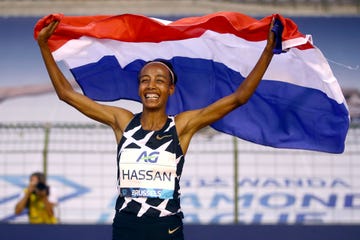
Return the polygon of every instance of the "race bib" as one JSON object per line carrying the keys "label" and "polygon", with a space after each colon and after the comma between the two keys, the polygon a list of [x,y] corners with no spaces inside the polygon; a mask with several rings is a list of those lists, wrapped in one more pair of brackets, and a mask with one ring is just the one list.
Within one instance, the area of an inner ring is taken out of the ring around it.
{"label": "race bib", "polygon": [[140,197],[145,197],[167,199],[172,199],[174,191],[176,172],[176,155],[165,151],[146,151],[139,149],[125,149],[121,154],[119,165],[120,172],[119,179],[119,189],[122,196],[135,198]]}

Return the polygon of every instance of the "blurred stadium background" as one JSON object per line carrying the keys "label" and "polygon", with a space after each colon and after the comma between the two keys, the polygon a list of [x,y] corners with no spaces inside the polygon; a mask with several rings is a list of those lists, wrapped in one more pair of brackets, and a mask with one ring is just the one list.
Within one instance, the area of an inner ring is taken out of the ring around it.
{"label": "blurred stadium background", "polygon": [[[116,174],[116,146],[110,129],[83,117],[58,100],[49,85],[36,45],[32,39],[32,28],[37,19],[50,13],[61,12],[70,15],[85,15],[133,13],[172,19],[192,15],[201,15],[219,11],[237,11],[259,18],[276,12],[295,19],[298,24],[314,35],[318,34],[318,44],[330,63],[344,91],[352,117],[352,125],[346,141],[346,149],[343,154],[337,155],[306,151],[277,149],[256,145],[207,129],[196,135],[188,153],[182,179],[182,204],[185,215],[185,232],[187,239],[217,239],[222,236],[231,239],[360,239],[360,131],[360,84],[359,79],[360,33],[360,0],[234,0],[230,1],[186,0],[145,0],[141,1],[105,0],[0,0],[0,29],[2,34],[0,68],[0,239],[38,239],[40,230],[44,239],[71,239],[74,234],[82,239],[110,239],[114,204],[116,196],[115,180]],[[29,174],[38,170],[46,172],[51,187],[57,191],[60,203],[56,210],[60,223],[56,226],[28,226],[26,214],[15,216],[13,212],[18,196],[27,184]],[[140,111],[138,103],[120,101],[114,104],[130,107],[135,112]],[[338,36],[339,31],[346,36]],[[332,55],[337,48],[339,53]]]}

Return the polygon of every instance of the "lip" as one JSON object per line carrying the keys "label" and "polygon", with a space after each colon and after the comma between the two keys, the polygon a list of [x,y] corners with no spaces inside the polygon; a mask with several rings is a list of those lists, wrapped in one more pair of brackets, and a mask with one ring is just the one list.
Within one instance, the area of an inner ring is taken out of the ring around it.
{"label": "lip", "polygon": [[160,95],[156,93],[145,93],[144,95],[145,99],[152,99],[156,100],[160,98]]}

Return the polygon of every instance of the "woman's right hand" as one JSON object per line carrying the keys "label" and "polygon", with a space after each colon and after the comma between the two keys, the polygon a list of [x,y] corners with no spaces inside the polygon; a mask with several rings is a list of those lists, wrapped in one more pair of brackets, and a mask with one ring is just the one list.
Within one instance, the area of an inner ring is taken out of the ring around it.
{"label": "woman's right hand", "polygon": [[38,45],[47,44],[48,39],[50,38],[56,29],[60,21],[56,20],[54,21],[53,21],[49,24],[41,29],[41,30],[38,35],[37,39]]}

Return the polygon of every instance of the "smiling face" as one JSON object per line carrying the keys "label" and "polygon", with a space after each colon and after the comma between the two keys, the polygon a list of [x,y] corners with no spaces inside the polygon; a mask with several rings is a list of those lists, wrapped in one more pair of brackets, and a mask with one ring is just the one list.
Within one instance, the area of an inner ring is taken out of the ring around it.
{"label": "smiling face", "polygon": [[175,87],[171,80],[171,76],[169,71],[166,66],[158,62],[152,62],[145,65],[141,71],[139,77],[139,95],[145,108],[152,109],[165,109],[167,101],[169,96],[173,94]]}

